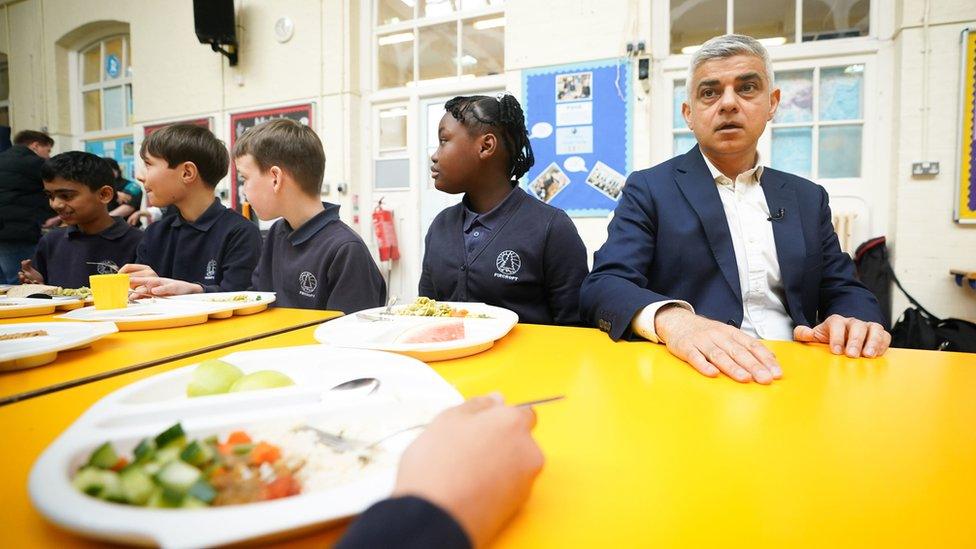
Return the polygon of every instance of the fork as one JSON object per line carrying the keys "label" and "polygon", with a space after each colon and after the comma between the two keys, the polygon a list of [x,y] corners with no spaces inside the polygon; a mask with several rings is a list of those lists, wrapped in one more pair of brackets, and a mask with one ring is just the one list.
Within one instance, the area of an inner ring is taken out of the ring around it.
{"label": "fork", "polygon": [[90,265],[103,266],[108,268],[112,270],[112,273],[118,273],[119,267],[115,264],[111,262],[86,262],[86,264]]}
{"label": "fork", "polygon": [[362,312],[356,313],[357,318],[371,322],[384,321],[391,321],[392,319],[387,317],[393,315],[392,307],[397,303],[398,297],[394,296],[389,300],[385,309],[378,313],[372,313]]}
{"label": "fork", "polygon": [[[293,428],[295,432],[304,431],[313,433],[320,442],[340,453],[355,450],[369,451],[384,442],[401,434],[428,426],[429,422],[409,426],[395,431],[371,442],[348,438],[321,430],[310,425],[304,425]],[[529,407],[557,401],[564,399],[566,395],[559,395],[551,397],[528,401],[513,405],[517,407]]]}

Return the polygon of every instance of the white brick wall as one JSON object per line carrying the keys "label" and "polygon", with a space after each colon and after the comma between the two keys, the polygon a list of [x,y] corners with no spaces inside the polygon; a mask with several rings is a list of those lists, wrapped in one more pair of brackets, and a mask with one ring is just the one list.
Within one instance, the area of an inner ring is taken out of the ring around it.
{"label": "white brick wall", "polygon": [[[896,133],[892,156],[895,192],[894,214],[889,235],[897,276],[914,297],[937,315],[976,319],[976,291],[957,287],[948,272],[952,268],[976,270],[976,226],[960,226],[952,221],[953,200],[958,167],[957,134],[960,121],[960,32],[967,26],[976,27],[976,3],[959,1],[933,2],[930,11],[929,42],[930,46],[927,112],[922,110],[922,90],[924,30],[920,27],[924,1],[905,0],[900,33],[896,35],[895,44],[898,59],[892,85],[896,87],[895,113]],[[920,160],[933,160],[941,162],[941,173],[933,178],[912,178],[911,163]],[[907,301],[897,294],[892,310],[895,317],[907,306]],[[928,126],[928,152],[922,150],[926,122]]]}

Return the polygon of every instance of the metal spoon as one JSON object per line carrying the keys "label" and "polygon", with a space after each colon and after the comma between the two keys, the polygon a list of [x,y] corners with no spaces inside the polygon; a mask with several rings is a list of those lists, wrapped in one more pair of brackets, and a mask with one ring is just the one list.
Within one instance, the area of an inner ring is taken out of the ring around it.
{"label": "metal spoon", "polygon": [[331,388],[329,391],[342,391],[365,390],[365,395],[369,395],[375,392],[380,387],[380,379],[369,377],[364,377],[351,380],[341,383]]}

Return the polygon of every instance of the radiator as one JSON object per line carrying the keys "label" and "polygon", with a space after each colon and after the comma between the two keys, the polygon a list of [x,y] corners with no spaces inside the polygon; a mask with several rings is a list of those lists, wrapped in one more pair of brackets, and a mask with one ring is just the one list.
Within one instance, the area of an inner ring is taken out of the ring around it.
{"label": "radiator", "polygon": [[838,237],[841,249],[847,253],[852,254],[857,245],[854,238],[855,225],[857,214],[852,212],[843,212],[839,213],[833,213],[832,220],[833,227]]}

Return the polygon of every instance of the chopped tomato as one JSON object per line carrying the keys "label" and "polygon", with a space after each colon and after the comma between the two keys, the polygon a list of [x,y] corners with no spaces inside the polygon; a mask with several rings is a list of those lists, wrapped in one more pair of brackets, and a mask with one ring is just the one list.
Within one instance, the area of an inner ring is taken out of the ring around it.
{"label": "chopped tomato", "polygon": [[230,433],[226,441],[227,444],[232,445],[247,443],[251,443],[252,439],[243,431],[235,431]]}
{"label": "chopped tomato", "polygon": [[297,480],[290,475],[282,474],[269,483],[264,486],[262,490],[262,498],[266,500],[277,499],[294,495],[300,493],[300,486]]}
{"label": "chopped tomato", "polygon": [[262,441],[255,445],[250,454],[250,464],[259,465],[262,463],[273,463],[279,460],[281,456],[281,452],[277,447]]}
{"label": "chopped tomato", "polygon": [[461,309],[457,310],[453,310],[451,314],[452,317],[466,317],[469,313],[469,311],[465,309]]}
{"label": "chopped tomato", "polygon": [[120,457],[118,460],[111,468],[112,471],[119,472],[129,464],[129,461],[124,457]]}

